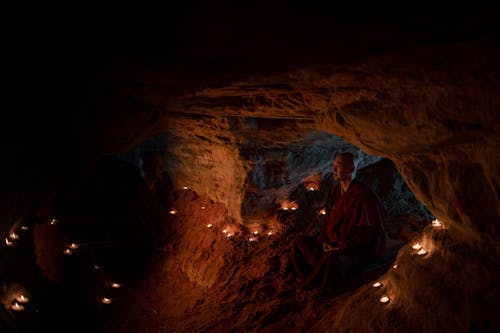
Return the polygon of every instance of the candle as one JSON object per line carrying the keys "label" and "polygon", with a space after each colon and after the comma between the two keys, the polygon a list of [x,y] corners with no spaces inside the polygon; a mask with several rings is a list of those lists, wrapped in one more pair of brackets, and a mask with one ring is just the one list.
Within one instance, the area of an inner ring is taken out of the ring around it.
{"label": "candle", "polygon": [[291,207],[291,210],[295,211],[297,208],[295,207]]}
{"label": "candle", "polygon": [[288,207],[285,207],[282,209],[287,211],[288,209]]}
{"label": "candle", "polygon": [[98,265],[93,265],[93,267],[96,271],[97,270],[100,268]]}
{"label": "candle", "polygon": [[21,230],[26,231],[28,230],[28,227],[23,225],[23,226],[20,227]]}
{"label": "candle", "polygon": [[18,303],[19,302],[14,302],[12,306],[11,305],[12,310],[17,311],[22,311],[24,310],[24,306]]}
{"label": "candle", "polygon": [[186,186],[183,187],[184,190],[188,190],[189,188]]}
{"label": "candle", "polygon": [[384,295],[380,298],[380,302],[383,303],[388,303],[390,300],[388,296]]}
{"label": "candle", "polygon": [[248,240],[250,241],[248,242],[253,242],[256,240],[252,237],[251,236]]}
{"label": "candle", "polygon": [[78,244],[74,243],[71,243],[69,247],[70,249],[74,249],[73,250],[78,248],[79,247]]}
{"label": "candle", "polygon": [[110,304],[112,303],[112,299],[107,297],[103,297],[101,301],[103,304]]}
{"label": "candle", "polygon": [[310,191],[315,191],[314,187],[310,187],[309,190]]}
{"label": "candle", "polygon": [[119,283],[113,282],[111,285],[111,287],[117,289],[121,287],[121,284]]}
{"label": "candle", "polygon": [[228,238],[232,237],[232,236],[229,232],[227,235]]}
{"label": "candle", "polygon": [[225,235],[227,232],[227,230],[225,229],[222,231]]}
{"label": "candle", "polygon": [[435,227],[441,227],[442,225],[442,223],[437,219],[436,219],[432,221],[432,226]]}
{"label": "candle", "polygon": [[172,215],[174,215],[178,212],[174,209],[173,209],[168,212]]}
{"label": "candle", "polygon": [[320,210],[319,214],[324,215],[326,215],[326,209],[324,208],[321,210]]}
{"label": "candle", "polygon": [[214,225],[211,224],[207,224],[207,228],[210,228]]}
{"label": "candle", "polygon": [[18,236],[15,232],[11,232],[10,234],[10,238],[13,240],[15,240],[19,239],[19,234]]}
{"label": "candle", "polygon": [[269,236],[273,235],[273,231],[270,231],[266,234]]}
{"label": "candle", "polygon": [[202,211],[203,210],[207,208],[205,206],[201,206]]}
{"label": "candle", "polygon": [[16,301],[20,303],[27,303],[29,302],[29,298],[25,296],[22,294],[16,298]]}
{"label": "candle", "polygon": [[393,269],[395,269],[399,266],[396,264],[395,264],[393,265]]}
{"label": "candle", "polygon": [[7,236],[5,239],[5,242],[7,246],[12,247],[14,244],[13,240],[12,242]]}
{"label": "candle", "polygon": [[420,250],[421,248],[421,246],[418,242],[414,244],[413,243],[412,248],[416,250]]}
{"label": "candle", "polygon": [[422,248],[416,253],[419,255],[423,255],[427,253],[428,252],[424,249]]}
{"label": "candle", "polygon": [[72,253],[71,249],[67,248],[64,250],[64,254],[69,255],[71,255],[73,252]]}
{"label": "candle", "polygon": [[56,225],[58,222],[58,220],[54,218],[54,220],[53,218],[50,222],[50,225]]}
{"label": "candle", "polygon": [[255,236],[259,234],[259,231],[255,230],[257,231],[254,231],[253,233]]}
{"label": "candle", "polygon": [[380,281],[376,281],[378,282],[375,282],[372,286],[376,288],[380,287],[382,284]]}

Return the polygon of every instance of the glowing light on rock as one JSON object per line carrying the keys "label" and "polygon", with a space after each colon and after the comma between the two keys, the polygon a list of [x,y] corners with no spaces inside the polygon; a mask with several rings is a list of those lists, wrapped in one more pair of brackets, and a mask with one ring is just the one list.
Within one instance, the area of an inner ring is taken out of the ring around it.
{"label": "glowing light on rock", "polygon": [[250,241],[248,242],[253,242],[256,240],[252,237],[251,236],[248,240]]}
{"label": "glowing light on rock", "polygon": [[393,269],[397,269],[398,265],[396,264],[394,264],[393,267]]}
{"label": "glowing light on rock", "polygon": [[390,299],[387,295],[383,295],[380,299],[380,302],[385,304],[388,303],[389,303]]}
{"label": "glowing light on rock", "polygon": [[112,303],[112,299],[107,297],[103,297],[101,301],[103,304],[110,304]]}
{"label": "glowing light on rock", "polygon": [[121,287],[122,285],[119,283],[113,282],[111,285],[111,287],[117,289]]}
{"label": "glowing light on rock", "polygon": [[324,208],[321,210],[320,210],[319,214],[322,215],[326,215],[326,209]]}
{"label": "glowing light on rock", "polygon": [[12,310],[17,311],[22,311],[26,308],[25,307],[17,302],[14,302],[11,307]]}
{"label": "glowing light on rock", "polygon": [[12,247],[14,244],[13,240],[12,242],[7,236],[5,239],[5,242],[7,246]]}
{"label": "glowing light on rock", "polygon": [[210,228],[214,225],[211,224],[207,224],[207,228]]}
{"label": "glowing light on rock", "polygon": [[19,295],[16,299],[17,302],[22,303],[28,303],[30,299],[26,296],[25,297],[22,293],[21,295]]}
{"label": "glowing light on rock", "polygon": [[188,190],[190,188],[186,186],[183,186],[184,191],[185,190]]}
{"label": "glowing light on rock", "polygon": [[443,226],[441,222],[442,221],[440,221],[437,219],[436,219],[432,221],[432,226],[436,228],[442,227]]}
{"label": "glowing light on rock", "polygon": [[67,248],[64,250],[64,254],[68,255],[72,255],[74,253],[70,250],[72,249]]}
{"label": "glowing light on rock", "polygon": [[266,234],[269,236],[273,235],[273,231],[270,231]]}
{"label": "glowing light on rock", "polygon": [[205,206],[201,206],[202,211],[203,210],[207,208]]}
{"label": "glowing light on rock", "polygon": [[254,231],[253,233],[255,236],[259,234],[259,231],[255,230],[257,231]]}
{"label": "glowing light on rock", "polygon": [[419,255],[425,255],[427,252],[425,249],[421,248],[417,253]]}
{"label": "glowing light on rock", "polygon": [[414,243],[412,246],[413,249],[415,250],[419,250],[423,247],[419,244],[421,243],[416,242],[418,243]]}
{"label": "glowing light on rock", "polygon": [[222,231],[224,234],[227,234],[228,231],[225,229]]}
{"label": "glowing light on rock", "polygon": [[69,248],[73,250],[78,249],[79,245],[75,243],[71,243],[69,247]]}
{"label": "glowing light on rock", "polygon": [[11,232],[10,235],[9,235],[12,240],[17,240],[19,239],[19,235],[14,232]]}
{"label": "glowing light on rock", "polygon": [[378,282],[375,282],[372,286],[376,288],[380,287],[382,284],[380,281],[376,281]]}
{"label": "glowing light on rock", "polygon": [[227,233],[227,237],[229,238],[233,236],[229,233]]}

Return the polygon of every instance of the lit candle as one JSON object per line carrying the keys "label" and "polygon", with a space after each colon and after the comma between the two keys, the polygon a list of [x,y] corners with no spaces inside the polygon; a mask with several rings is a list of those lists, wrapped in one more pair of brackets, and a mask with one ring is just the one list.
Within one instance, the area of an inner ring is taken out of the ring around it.
{"label": "lit candle", "polygon": [[412,248],[415,250],[420,250],[422,248],[420,244],[418,242],[414,244],[413,243]]}
{"label": "lit candle", "polygon": [[269,236],[273,235],[273,231],[270,231],[266,234]]}
{"label": "lit candle", "polygon": [[399,266],[396,264],[395,264],[393,265],[393,269],[395,269]]}
{"label": "lit candle", "polygon": [[95,265],[93,266],[95,270],[98,270],[100,267],[97,265]]}
{"label": "lit candle", "polygon": [[259,234],[259,231],[255,230],[257,231],[254,231],[253,233],[255,236]]}
{"label": "lit candle", "polygon": [[233,236],[229,233],[227,233],[227,237],[229,238]]}
{"label": "lit candle", "polygon": [[372,286],[376,288],[380,287],[382,284],[380,281],[376,281],[378,282],[375,282]]}
{"label": "lit candle", "polygon": [[314,187],[310,187],[309,190],[310,191],[315,191]]}
{"label": "lit candle", "polygon": [[110,304],[112,303],[112,299],[107,297],[103,297],[101,301],[103,304]]}
{"label": "lit candle", "polygon": [[441,227],[442,225],[442,223],[437,219],[436,219],[432,221],[432,226],[435,227]]}
{"label": "lit candle", "polygon": [[189,188],[186,186],[183,187],[184,190],[188,190]]}
{"label": "lit candle", "polygon": [[56,225],[58,222],[58,220],[54,218],[54,220],[53,218],[50,222],[50,225]]}
{"label": "lit candle", "polygon": [[252,237],[251,236],[248,240],[250,241],[248,242],[253,242],[256,240]]}
{"label": "lit candle", "polygon": [[5,242],[7,246],[12,247],[14,244],[13,240],[12,242],[7,236],[5,239]]}
{"label": "lit candle", "polygon": [[225,235],[227,232],[227,230],[225,229],[222,231]]}
{"label": "lit candle", "polygon": [[295,211],[297,208],[295,207],[291,207],[291,210]]}
{"label": "lit candle", "polygon": [[178,212],[174,209],[173,209],[168,212],[172,215],[174,215]]}
{"label": "lit candle", "polygon": [[73,252],[72,253],[71,249],[67,248],[64,250],[64,254],[69,255],[71,255]]}
{"label": "lit candle", "polygon": [[71,243],[69,247],[69,248],[75,250],[73,249],[78,249],[79,245],[78,247],[78,244],[74,243]]}
{"label": "lit candle", "polygon": [[326,209],[324,208],[321,210],[320,210],[319,214],[324,215],[326,215]]}
{"label": "lit candle", "polygon": [[119,283],[113,282],[111,285],[111,287],[117,289],[121,287],[121,284]]}
{"label": "lit candle", "polygon": [[29,302],[29,298],[25,296],[22,294],[16,298],[16,301],[20,303],[27,303]]}
{"label": "lit candle", "polygon": [[419,255],[423,255],[427,253],[428,252],[424,249],[422,248],[416,253]]}
{"label": "lit candle", "polygon": [[205,206],[201,206],[202,211],[203,210],[207,208]]}
{"label": "lit candle", "polygon": [[380,299],[380,302],[383,303],[388,303],[390,300],[388,296],[387,295],[383,295]]}
{"label": "lit candle", "polygon": [[28,227],[23,225],[23,226],[20,227],[21,230],[26,231],[28,230]]}
{"label": "lit candle", "polygon": [[13,240],[15,240],[19,239],[19,234],[18,236],[15,232],[11,232],[10,234],[10,238]]}
{"label": "lit candle", "polygon": [[207,228],[210,228],[214,225],[211,224],[207,224]]}
{"label": "lit candle", "polygon": [[285,207],[282,209],[287,211],[288,209],[288,207]]}
{"label": "lit candle", "polygon": [[15,303],[11,306],[12,310],[17,311],[22,311],[24,310],[24,306],[18,303],[19,302],[13,302]]}

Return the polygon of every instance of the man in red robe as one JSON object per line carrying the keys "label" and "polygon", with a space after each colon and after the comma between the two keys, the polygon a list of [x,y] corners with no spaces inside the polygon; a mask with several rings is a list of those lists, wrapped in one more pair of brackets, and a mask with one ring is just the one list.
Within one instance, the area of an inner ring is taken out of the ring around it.
{"label": "man in red robe", "polygon": [[337,154],[334,160],[333,170],[334,180],[339,182],[329,193],[326,205],[327,219],[320,235],[316,239],[311,237],[297,237],[293,243],[292,252],[294,267],[301,281],[298,290],[302,290],[318,286],[324,288],[330,280],[341,281],[368,262],[381,255],[385,247],[385,239],[384,220],[386,213],[385,208],[376,194],[368,187],[352,177],[355,171],[355,163],[353,155],[349,153]]}

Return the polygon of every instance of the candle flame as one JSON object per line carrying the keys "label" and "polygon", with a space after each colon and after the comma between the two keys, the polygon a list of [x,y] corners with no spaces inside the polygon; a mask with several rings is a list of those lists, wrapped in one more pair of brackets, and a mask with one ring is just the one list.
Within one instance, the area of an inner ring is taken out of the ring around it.
{"label": "candle flame", "polygon": [[421,243],[416,242],[418,243],[414,243],[412,246],[413,249],[415,250],[419,250],[423,247],[419,244]]}
{"label": "candle flame", "polygon": [[10,247],[14,245],[14,242],[12,241],[7,237],[6,236],[5,241],[6,245]]}
{"label": "candle flame", "polygon": [[387,295],[384,295],[380,298],[380,302],[383,303],[387,303],[391,300],[390,299]]}
{"label": "candle flame", "polygon": [[393,267],[395,269],[399,266],[396,264],[394,264]]}
{"label": "candle flame", "polygon": [[436,219],[432,221],[432,226],[435,227],[441,227],[442,225],[441,221],[440,221],[437,219]]}
{"label": "candle flame", "polygon": [[225,229],[222,231],[225,235],[227,232],[227,230]]}
{"label": "candle flame", "polygon": [[15,303],[11,306],[12,310],[17,311],[22,311],[24,310],[24,306],[18,303],[19,302],[13,302]]}
{"label": "candle flame", "polygon": [[20,227],[21,230],[26,231],[28,230],[28,227],[23,225],[23,226]]}
{"label": "candle flame", "polygon": [[259,234],[259,230],[258,232],[257,230],[253,232],[254,235],[258,235]]}
{"label": "candle flame", "polygon": [[251,236],[248,240],[251,242],[254,242],[256,240],[252,237]]}
{"label": "candle flame", "polygon": [[378,282],[375,282],[372,286],[376,288],[380,287],[382,284],[380,281],[376,281]]}
{"label": "candle flame", "polygon": [[326,215],[326,209],[324,208],[321,210],[320,210],[319,214],[324,215]]}
{"label": "candle flame", "polygon": [[310,191],[315,191],[314,187],[310,187],[309,190]]}
{"label": "candle flame", "polygon": [[69,248],[75,250],[73,249],[78,249],[79,245],[75,243],[71,243],[69,247]]}
{"label": "candle flame", "polygon": [[16,301],[20,303],[27,303],[29,302],[29,298],[25,296],[22,294],[16,298]]}
{"label": "candle flame", "polygon": [[205,206],[201,206],[202,211],[203,210],[207,208]]}
{"label": "candle flame", "polygon": [[50,225],[56,225],[58,222],[58,220],[54,218],[54,220],[53,218],[50,222]]}
{"label": "candle flame", "polygon": [[207,228],[210,228],[214,225],[211,224],[207,224]]}
{"label": "candle flame", "polygon": [[71,249],[67,248],[64,250],[64,254],[69,255],[71,255],[73,252],[72,253]]}
{"label": "candle flame", "polygon": [[168,212],[172,215],[174,215],[178,212],[174,209],[173,209]]}
{"label": "candle flame", "polygon": [[424,249],[422,248],[416,253],[419,255],[423,255],[427,253],[428,252]]}
{"label": "candle flame", "polygon": [[273,235],[273,231],[270,231],[266,234],[269,236]]}
{"label": "candle flame", "polygon": [[13,240],[15,240],[19,239],[19,235],[14,232],[11,232],[10,234],[10,238]]}
{"label": "candle flame", "polygon": [[100,267],[97,265],[95,265],[93,266],[95,270],[98,270]]}
{"label": "candle flame", "polygon": [[288,210],[288,207],[284,207],[283,210]]}
{"label": "candle flame", "polygon": [[227,233],[227,237],[229,238],[233,236],[229,233]]}
{"label": "candle flame", "polygon": [[107,297],[103,297],[101,301],[103,304],[110,304],[112,303],[112,299]]}
{"label": "candle flame", "polygon": [[186,186],[183,187],[184,190],[188,190],[190,188]]}
{"label": "candle flame", "polygon": [[113,282],[111,285],[111,287],[116,289],[121,287],[121,284],[119,283]]}
{"label": "candle flame", "polygon": [[292,209],[293,211],[297,209],[296,207],[291,207],[291,211]]}

